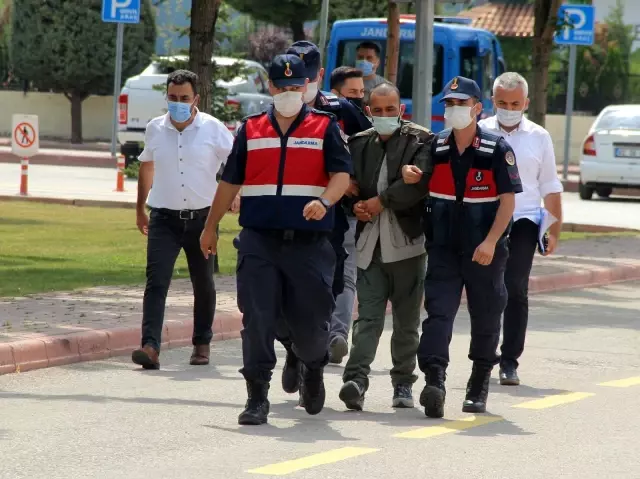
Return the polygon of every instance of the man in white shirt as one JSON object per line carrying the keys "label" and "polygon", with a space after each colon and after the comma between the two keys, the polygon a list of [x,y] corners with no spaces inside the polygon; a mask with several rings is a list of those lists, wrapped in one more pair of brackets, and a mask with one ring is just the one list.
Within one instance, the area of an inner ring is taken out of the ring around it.
{"label": "man in white shirt", "polygon": [[514,150],[524,192],[517,195],[509,246],[510,253],[505,274],[505,282],[508,292],[508,303],[504,313],[503,330],[503,342],[501,348],[500,381],[501,385],[518,385],[520,381],[517,372],[518,360],[524,349],[528,315],[528,283],[538,239],[538,221],[541,203],[558,220],[549,230],[547,247],[544,255],[551,255],[556,249],[561,229],[562,212],[561,197],[563,187],[558,177],[552,140],[549,133],[543,128],[522,116],[529,104],[527,82],[519,73],[505,72],[497,78],[493,87],[493,100],[497,115],[480,121],[479,126],[490,129],[503,136]]}
{"label": "man in white shirt", "polygon": [[[216,175],[232,149],[233,137],[223,123],[210,115],[198,110],[197,74],[184,70],[177,70],[168,76],[167,83],[168,113],[150,121],[146,128],[144,149],[139,158],[140,164],[137,204],[137,225],[143,235],[148,235],[146,281],[143,305],[142,336],[141,347],[132,353],[132,361],[146,369],[159,369],[159,355],[166,299],[178,253],[184,248],[194,293],[194,327],[192,340],[193,348],[190,365],[208,365],[216,298],[213,276],[213,256],[206,259],[201,252],[199,240],[217,187]],[[145,202],[151,210],[150,219],[145,210]]]}

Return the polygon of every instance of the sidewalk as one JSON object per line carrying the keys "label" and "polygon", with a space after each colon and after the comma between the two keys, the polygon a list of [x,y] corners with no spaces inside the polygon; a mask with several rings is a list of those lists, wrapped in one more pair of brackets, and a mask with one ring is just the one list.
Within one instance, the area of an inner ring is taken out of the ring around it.
{"label": "sidewalk", "polygon": [[[130,354],[139,345],[143,286],[94,288],[82,291],[35,295],[31,297],[0,300],[0,374]],[[640,237],[602,237],[586,240],[568,241],[562,244],[557,257],[546,258],[536,255],[530,286],[531,293],[606,284],[616,281],[640,279]],[[162,347],[179,347],[191,344],[192,318],[192,292],[189,280],[175,280],[168,296]],[[220,340],[239,337],[241,328],[241,316],[236,307],[235,277],[216,277],[217,305],[213,339]]]}

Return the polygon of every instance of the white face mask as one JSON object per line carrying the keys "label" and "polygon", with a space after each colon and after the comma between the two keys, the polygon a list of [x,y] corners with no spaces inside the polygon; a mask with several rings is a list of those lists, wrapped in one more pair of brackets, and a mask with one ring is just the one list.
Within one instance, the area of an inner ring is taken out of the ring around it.
{"label": "white face mask", "polygon": [[451,128],[460,130],[465,128],[470,125],[472,121],[471,112],[472,107],[468,106],[452,106],[447,108],[446,106],[444,115],[445,121],[445,125],[447,128],[451,127]]}
{"label": "white face mask", "polygon": [[514,111],[497,108],[496,115],[499,123],[506,127],[513,127],[517,125],[521,122],[523,115],[523,111]]}
{"label": "white face mask", "polygon": [[284,117],[292,117],[297,115],[300,111],[303,105],[302,92],[286,91],[285,92],[274,95],[273,100],[275,109]]}
{"label": "white face mask", "polygon": [[307,91],[304,93],[303,97],[304,103],[309,103],[313,101],[316,97],[318,93],[319,88],[318,87],[318,82],[316,81],[317,82],[308,83],[307,87]]}

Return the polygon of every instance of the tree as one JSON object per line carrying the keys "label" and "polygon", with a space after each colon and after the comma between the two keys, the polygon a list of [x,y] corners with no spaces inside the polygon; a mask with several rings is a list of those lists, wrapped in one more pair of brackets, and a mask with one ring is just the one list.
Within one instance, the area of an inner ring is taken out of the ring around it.
{"label": "tree", "polygon": [[[11,46],[14,71],[17,77],[28,80],[36,89],[63,93],[71,102],[72,143],[82,143],[82,103],[89,95],[110,95],[113,89],[116,33],[116,25],[101,21],[102,0],[49,0],[45,2],[38,0],[21,0],[14,3],[12,10],[12,31]],[[122,67],[122,79],[137,74],[148,65],[155,46],[155,22],[150,0],[144,0],[141,16],[141,24],[124,26],[124,49]]]}
{"label": "tree", "polygon": [[305,40],[306,36],[304,29],[304,22],[312,20],[317,20],[319,16],[322,0],[229,0],[229,4],[238,11],[250,15],[256,20],[279,26],[288,27],[291,29],[294,41]]}
{"label": "tree", "polygon": [[532,67],[532,80],[533,87],[530,91],[530,97],[529,118],[544,127],[547,108],[548,73],[551,55],[554,45],[553,35],[558,28],[557,13],[563,0],[535,0],[534,11],[535,18],[534,29]]}
{"label": "tree", "polygon": [[215,29],[222,0],[192,0],[191,13],[191,20],[189,36],[189,69],[199,76],[199,84],[200,106],[203,111],[210,111],[212,103],[212,90],[213,67],[212,60],[215,36]]}
{"label": "tree", "polygon": [[274,56],[285,51],[291,43],[290,37],[284,33],[277,31],[273,32],[265,29],[261,29],[249,37],[249,57],[254,60],[266,65],[270,63]]}

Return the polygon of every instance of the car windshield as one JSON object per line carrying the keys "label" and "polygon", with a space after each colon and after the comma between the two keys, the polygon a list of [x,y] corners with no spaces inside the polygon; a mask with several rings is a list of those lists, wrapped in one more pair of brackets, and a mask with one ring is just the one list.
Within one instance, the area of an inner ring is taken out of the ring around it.
{"label": "car windshield", "polygon": [[633,129],[640,130],[640,108],[636,110],[612,110],[606,113],[601,117],[596,126],[595,130],[624,129]]}

